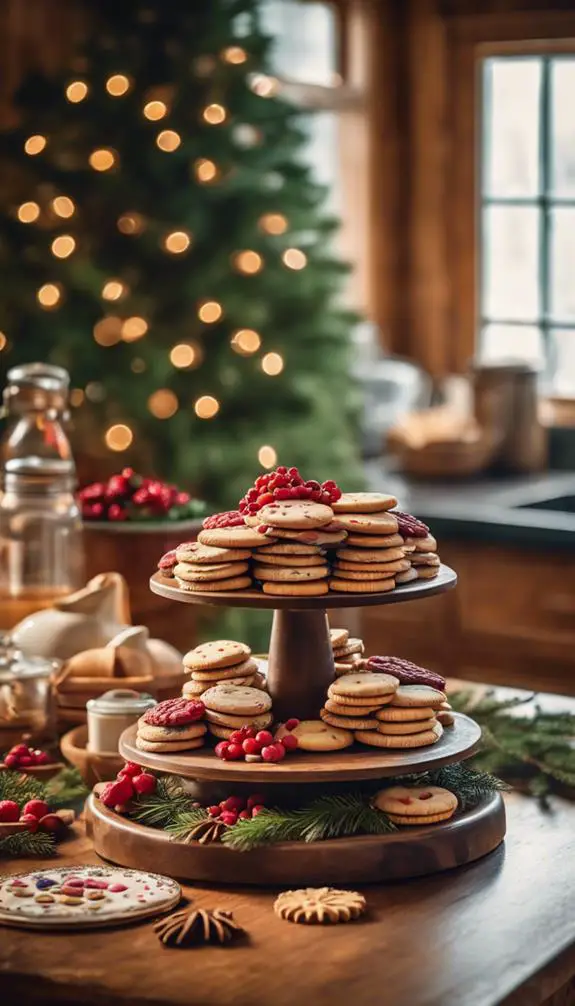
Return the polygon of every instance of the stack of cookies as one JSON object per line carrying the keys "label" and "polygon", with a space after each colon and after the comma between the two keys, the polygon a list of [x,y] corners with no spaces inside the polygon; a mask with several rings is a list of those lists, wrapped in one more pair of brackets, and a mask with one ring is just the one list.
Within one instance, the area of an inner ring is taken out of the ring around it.
{"label": "stack of cookies", "polygon": [[327,549],[342,543],[348,535],[335,520],[331,506],[306,500],[288,500],[268,504],[262,507],[257,514],[245,517],[247,524],[258,527],[264,534],[265,542],[254,550],[253,577],[261,582],[264,593],[276,595],[299,596],[309,596],[325,594],[329,591],[328,581],[330,569],[325,553]]}
{"label": "stack of cookies", "polygon": [[[321,719],[332,727],[369,733],[378,730],[379,723],[375,715],[392,702],[399,685],[398,679],[386,673],[374,673],[368,672],[342,674],[330,685],[324,707],[320,711]],[[360,739],[355,733],[356,739]]]}
{"label": "stack of cookies", "polygon": [[436,743],[442,737],[443,728],[435,713],[445,707],[445,693],[426,685],[399,685],[388,706],[375,712],[376,730],[361,728],[355,735],[357,741],[372,746],[396,749],[423,747]]}
{"label": "stack of cookies", "polygon": [[409,550],[409,557],[412,569],[416,571],[417,579],[433,579],[439,574],[440,558],[437,552],[437,543],[435,538],[430,533],[424,537],[408,537],[404,539],[405,548]]}
{"label": "stack of cookies", "polygon": [[204,721],[205,707],[201,701],[179,698],[166,700],[149,709],[138,721],[136,743],[138,749],[147,752],[169,754],[194,750],[202,747],[207,728]]}
{"label": "stack of cookies", "polygon": [[362,640],[358,638],[350,637],[348,629],[340,628],[330,628],[329,632],[335,664],[335,670],[336,676],[352,673],[359,669],[358,665],[361,661],[362,655],[364,652],[364,645]]}
{"label": "stack of cookies", "polygon": [[236,686],[246,686],[258,689],[265,689],[265,680],[258,668],[258,663],[251,655],[251,648],[242,642],[227,640],[218,640],[201,644],[184,655],[183,660],[185,670],[190,673],[190,680],[185,683],[182,690],[183,696],[189,698],[199,697],[210,688],[221,683]]}
{"label": "stack of cookies", "polygon": [[179,587],[184,590],[193,592],[242,590],[251,587],[248,563],[251,553],[248,547],[217,547],[197,542],[181,543],[176,550],[176,563],[173,569],[173,574]]}
{"label": "stack of cookies", "polygon": [[386,592],[394,589],[397,576],[409,572],[411,564],[405,553],[404,540],[398,533],[398,520],[390,511],[398,502],[394,497],[375,492],[345,493],[332,505],[338,522],[348,533],[346,541],[337,550],[329,586],[331,590],[342,592],[373,593]]}
{"label": "stack of cookies", "polygon": [[271,711],[272,700],[266,692],[255,688],[222,683],[208,689],[202,694],[202,701],[206,708],[206,717],[210,734],[221,740],[228,740],[234,732],[244,726],[249,726],[262,731],[271,725],[273,718]]}

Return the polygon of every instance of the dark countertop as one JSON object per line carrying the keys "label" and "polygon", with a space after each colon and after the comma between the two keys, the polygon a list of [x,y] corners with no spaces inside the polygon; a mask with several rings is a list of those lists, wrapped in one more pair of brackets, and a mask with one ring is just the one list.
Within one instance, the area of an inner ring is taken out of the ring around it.
{"label": "dark countertop", "polygon": [[[444,539],[474,540],[531,546],[575,549],[575,472],[549,471],[541,474],[477,478],[466,480],[420,481],[390,470],[383,459],[366,464],[366,476],[371,489],[388,491],[397,496],[401,508],[413,513],[431,525],[433,532]],[[573,512],[538,507],[536,503],[555,497],[574,497],[569,505]]]}

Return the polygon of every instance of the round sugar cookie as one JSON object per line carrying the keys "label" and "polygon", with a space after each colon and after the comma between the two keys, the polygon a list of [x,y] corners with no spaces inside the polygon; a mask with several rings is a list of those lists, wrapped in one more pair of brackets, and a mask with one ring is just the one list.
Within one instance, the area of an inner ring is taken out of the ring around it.
{"label": "round sugar cookie", "polygon": [[[333,751],[343,749],[353,745],[353,734],[350,730],[333,727],[320,719],[316,720],[303,720],[290,732],[298,739],[298,750],[313,751]],[[282,725],[276,733],[276,739],[281,739],[288,731]]]}
{"label": "round sugar cookie", "polygon": [[423,566],[434,567],[440,565],[440,557],[435,553],[419,553],[415,552],[410,557],[411,562],[414,567],[425,567]]}
{"label": "round sugar cookie", "polygon": [[220,639],[202,643],[186,653],[182,658],[184,666],[191,671],[201,671],[234,666],[244,663],[251,657],[251,648],[243,642]]}
{"label": "round sugar cookie", "polygon": [[349,637],[345,643],[336,645],[332,643],[333,651],[335,659],[340,659],[346,656],[351,656],[355,654],[362,654],[365,648],[362,639],[355,637]]}
{"label": "round sugar cookie", "polygon": [[364,718],[377,711],[380,707],[379,705],[367,704],[367,699],[365,705],[345,705],[328,696],[325,701],[324,706],[327,711],[339,716],[362,717]]}
{"label": "round sugar cookie", "polygon": [[327,568],[325,565],[325,557],[319,553],[307,556],[301,555],[286,555],[260,554],[256,552],[254,555],[254,559],[257,563],[280,568],[299,568],[318,567]]}
{"label": "round sugar cookie", "polygon": [[158,741],[148,741],[138,735],[135,744],[137,749],[152,753],[172,753],[181,752],[198,749],[204,746],[204,737],[193,738],[187,741],[166,741],[162,742]]}
{"label": "round sugar cookie", "polygon": [[345,546],[337,550],[336,557],[339,560],[364,564],[380,563],[389,564],[404,559],[403,547],[379,549],[361,549],[350,547],[346,544]]}
{"label": "round sugar cookie", "polygon": [[343,646],[348,642],[349,636],[349,631],[345,628],[334,628],[330,627],[329,630],[330,641],[333,649]]}
{"label": "round sugar cookie", "polygon": [[194,698],[198,697],[210,686],[210,682],[205,682],[197,681],[193,679],[185,682],[182,688],[182,696],[188,698]]}
{"label": "round sugar cookie", "polygon": [[434,716],[434,709],[430,707],[396,707],[392,705],[388,705],[376,714],[376,718],[383,722],[401,722],[414,723],[422,720],[426,720]]}
{"label": "round sugar cookie", "polygon": [[303,530],[321,527],[333,520],[333,512],[330,506],[306,500],[295,500],[293,501],[278,501],[264,505],[257,514],[261,524],[266,524],[273,528]]}
{"label": "round sugar cookie", "polygon": [[381,790],[375,794],[371,801],[373,806],[385,813],[394,823],[416,825],[433,823],[437,821],[449,819],[455,812],[458,806],[458,799],[453,793],[443,787],[433,786],[396,786]]}
{"label": "round sugar cookie", "polygon": [[[384,579],[395,578],[396,572],[401,572],[401,569],[392,568],[389,572],[366,570],[360,571],[344,569],[337,563],[333,566],[333,575],[339,579],[363,582],[378,582]],[[400,563],[390,563],[390,567],[397,567]]]}
{"label": "round sugar cookie", "polygon": [[143,718],[138,719],[137,733],[139,738],[149,741],[174,742],[189,740],[201,737],[205,734],[206,728],[204,722],[199,722],[184,726],[166,727],[147,724]]}
{"label": "round sugar cookie", "polygon": [[435,709],[440,708],[445,700],[445,693],[426,685],[400,685],[395,693],[392,703],[393,706],[406,708],[413,707],[426,707]]}
{"label": "round sugar cookie", "polygon": [[212,710],[207,710],[206,717],[208,724],[214,724],[232,729],[238,729],[244,725],[252,726],[258,729],[266,729],[273,721],[273,717],[270,712],[262,713],[258,715],[234,715],[222,713]]}
{"label": "round sugar cookie", "polygon": [[404,749],[417,748],[431,745],[439,741],[443,733],[443,727],[438,722],[430,730],[408,735],[389,735],[383,734],[379,731],[357,731],[354,738],[361,743],[377,747],[397,749]]}
{"label": "round sugar cookie", "polygon": [[411,582],[418,579],[418,574],[416,569],[411,567],[403,572],[398,572],[395,577],[396,585],[400,586],[399,585]]}
{"label": "round sugar cookie", "polygon": [[417,574],[417,578],[421,580],[430,579],[436,578],[439,574],[439,566],[419,566],[416,570]]}
{"label": "round sugar cookie", "polygon": [[185,591],[198,593],[207,592],[222,592],[249,589],[252,585],[252,581],[250,575],[248,575],[219,580],[211,581],[186,581],[176,578],[179,587]]}
{"label": "round sugar cookie", "polygon": [[355,493],[342,493],[341,497],[331,505],[335,514],[348,513],[367,513],[391,510],[397,504],[397,500],[394,496],[375,492],[359,492]]}
{"label": "round sugar cookie", "polygon": [[266,712],[271,708],[272,700],[268,694],[259,689],[249,687],[224,684],[214,686],[202,694],[202,701],[207,709],[221,713],[242,716],[248,716],[259,715]]}
{"label": "round sugar cookie", "polygon": [[195,669],[191,671],[193,679],[199,681],[206,681],[213,684],[217,681],[224,680],[228,678],[234,678],[253,675],[257,671],[258,665],[254,658],[250,657],[240,663],[231,666],[207,669]]}
{"label": "round sugar cookie", "polygon": [[293,543],[303,543],[323,548],[327,548],[334,547],[346,540],[348,532],[342,529],[333,531],[326,531],[325,529],[313,530],[314,529],[300,531],[275,528],[271,528],[266,533],[282,541],[286,540]]}
{"label": "round sugar cookie", "polygon": [[348,533],[347,544],[354,547],[361,548],[375,548],[404,547],[404,541],[400,534],[379,535],[359,534]]}
{"label": "round sugar cookie", "polygon": [[253,566],[253,574],[256,579],[268,582],[306,582],[325,578],[329,572],[329,568],[325,562],[318,566],[311,566],[298,568],[288,567],[269,566],[258,564]]}
{"label": "round sugar cookie", "polygon": [[410,560],[406,558],[389,562],[364,562],[340,558],[336,558],[333,564],[333,569],[337,572],[341,570],[355,572],[378,573],[381,579],[386,576],[395,576],[396,572],[404,571],[410,567]]}
{"label": "round sugar cookie", "polygon": [[181,544],[176,549],[176,556],[178,563],[203,564],[215,564],[224,562],[243,561],[250,558],[250,552],[248,549],[232,548],[223,548],[210,546],[199,542],[190,542]]}
{"label": "round sugar cookie", "polygon": [[[344,695],[339,695],[331,691],[332,687],[330,684],[327,694],[328,698],[332,699],[342,705],[353,707],[366,705],[375,706],[376,704],[380,708],[389,704],[393,696],[391,692],[387,695],[360,697],[356,698]],[[350,715],[354,714],[350,708]],[[343,678],[348,676],[339,676]]]}
{"label": "round sugar cookie", "polygon": [[353,593],[374,593],[387,592],[393,590],[395,586],[395,582],[393,578],[388,578],[380,580],[347,580],[337,577],[332,577],[329,581],[329,589],[336,592]]}
{"label": "round sugar cookie", "polygon": [[327,579],[304,582],[273,582],[267,581],[263,583],[262,587],[263,593],[281,596],[314,596],[328,593],[329,588]]}
{"label": "round sugar cookie", "polygon": [[409,546],[413,546],[416,552],[420,552],[424,553],[429,552],[435,552],[437,549],[437,542],[434,536],[429,534],[424,537],[405,537],[405,543]]}
{"label": "round sugar cookie", "polygon": [[338,520],[346,531],[351,533],[360,534],[364,533],[369,534],[394,534],[398,532],[398,522],[396,517],[390,512],[380,512],[376,513],[356,513],[352,514],[344,513],[338,514]]}
{"label": "round sugar cookie", "polygon": [[[312,545],[307,545],[302,542],[278,541],[278,542],[257,548],[254,552],[254,558],[261,557],[263,562],[263,555],[290,556],[321,556],[322,554],[318,546]],[[267,536],[265,541],[270,541]]]}
{"label": "round sugar cookie", "polygon": [[206,581],[211,581],[228,578],[244,574],[248,569],[248,562],[231,562],[233,563],[207,564],[194,566],[186,563],[178,563],[174,569],[174,576],[187,582]]}
{"label": "round sugar cookie", "polygon": [[228,740],[237,728],[238,727],[226,727],[210,722],[208,724],[208,729],[210,734],[220,740]]}
{"label": "round sugar cookie", "polygon": [[351,675],[346,675],[333,682],[329,687],[328,691],[331,697],[339,696],[352,698],[383,697],[395,694],[399,684],[398,679],[391,675],[378,673],[358,673]]}
{"label": "round sugar cookie", "polygon": [[407,735],[419,733],[432,729],[439,720],[434,717],[426,719],[411,721],[382,721],[376,716],[379,732],[385,735]]}
{"label": "round sugar cookie", "polygon": [[370,719],[366,717],[360,717],[342,716],[335,714],[324,708],[320,710],[321,720],[333,727],[352,730],[376,730],[378,725],[376,720]]}
{"label": "round sugar cookie", "polygon": [[250,526],[238,527],[204,529],[198,535],[198,541],[203,544],[210,546],[233,548],[253,548],[267,543],[270,539]]}

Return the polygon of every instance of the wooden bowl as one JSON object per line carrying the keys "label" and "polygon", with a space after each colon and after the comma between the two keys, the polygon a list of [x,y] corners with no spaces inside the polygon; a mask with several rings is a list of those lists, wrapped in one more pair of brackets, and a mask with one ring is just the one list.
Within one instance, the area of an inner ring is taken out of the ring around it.
{"label": "wooden bowl", "polygon": [[57,775],[67,766],[62,762],[54,762],[44,765],[40,765],[10,769],[5,764],[0,764],[0,771],[14,771],[21,775],[35,777],[45,782]]}
{"label": "wooden bowl", "polygon": [[96,783],[110,781],[116,778],[117,773],[124,766],[124,760],[120,754],[108,755],[91,752],[87,748],[88,731],[86,724],[76,727],[61,737],[60,744],[63,756],[78,770],[87,787],[91,790]]}

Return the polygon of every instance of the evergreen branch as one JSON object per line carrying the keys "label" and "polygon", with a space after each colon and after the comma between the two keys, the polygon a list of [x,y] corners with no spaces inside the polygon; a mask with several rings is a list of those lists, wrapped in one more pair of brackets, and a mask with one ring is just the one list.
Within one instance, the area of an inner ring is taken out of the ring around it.
{"label": "evergreen branch", "polygon": [[16,802],[20,806],[32,799],[46,799],[46,790],[45,786],[38,778],[27,775],[23,775],[17,771],[5,770],[0,773],[0,800],[11,800]]}
{"label": "evergreen branch", "polygon": [[178,812],[172,821],[165,826],[165,830],[171,835],[174,840],[181,841],[187,841],[193,828],[205,820],[210,820],[205,809],[200,807]]}
{"label": "evergreen branch", "polygon": [[259,846],[276,844],[300,839],[300,822],[295,811],[268,810],[266,809],[250,820],[242,820],[224,833],[221,840],[223,844],[237,851],[248,851]]}
{"label": "evergreen branch", "polygon": [[151,794],[139,796],[136,801],[131,816],[141,824],[153,827],[165,828],[176,820],[179,814],[191,811],[191,799],[177,778],[172,776],[158,777],[155,791]]}
{"label": "evergreen branch", "polygon": [[46,799],[51,809],[57,809],[63,807],[68,807],[72,804],[85,800],[89,793],[77,769],[72,766],[68,766],[46,783],[45,789]]}
{"label": "evergreen branch", "polygon": [[0,840],[0,857],[31,857],[44,858],[56,856],[56,844],[52,835],[42,832],[19,831]]}

